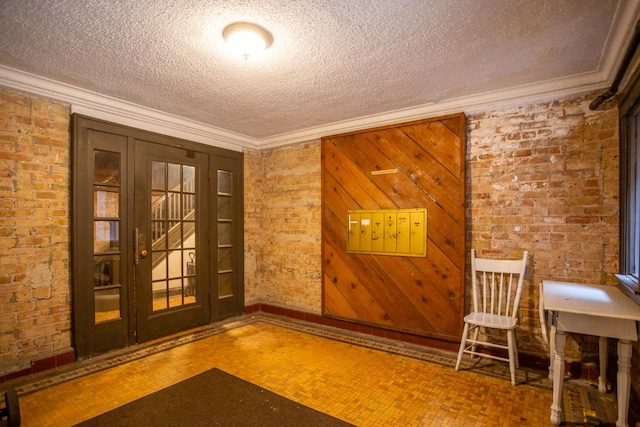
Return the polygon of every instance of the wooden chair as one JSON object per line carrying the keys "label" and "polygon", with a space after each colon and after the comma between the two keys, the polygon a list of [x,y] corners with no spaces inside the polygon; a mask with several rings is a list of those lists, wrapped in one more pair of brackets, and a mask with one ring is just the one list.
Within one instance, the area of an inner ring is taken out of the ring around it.
{"label": "wooden chair", "polygon": [[[464,328],[455,370],[458,371],[464,353],[509,362],[511,382],[515,386],[515,370],[519,367],[515,334],[515,329],[517,325],[517,314],[521,295],[528,254],[525,250],[521,260],[500,260],[476,258],[474,249],[471,253],[473,303],[473,311],[464,317]],[[490,329],[506,331],[507,339],[506,345],[501,342],[491,341],[491,335],[487,334]],[[507,350],[508,357],[477,351],[476,346],[483,346]],[[479,328],[485,328],[486,339],[479,340]],[[468,337],[473,330],[473,338]]]}

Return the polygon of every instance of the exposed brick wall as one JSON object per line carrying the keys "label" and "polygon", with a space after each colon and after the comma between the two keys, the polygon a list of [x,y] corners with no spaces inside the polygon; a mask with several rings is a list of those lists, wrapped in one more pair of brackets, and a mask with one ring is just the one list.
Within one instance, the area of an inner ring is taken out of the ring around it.
{"label": "exposed brick wall", "polygon": [[70,175],[69,170],[69,126],[70,112],[68,106],[57,102],[0,89],[0,374],[26,368],[32,359],[69,350],[71,343],[71,326],[69,244]]}
{"label": "exposed brick wall", "polygon": [[245,306],[249,306],[263,301],[261,292],[262,264],[262,256],[264,241],[262,230],[263,200],[262,195],[263,169],[263,154],[256,150],[245,149],[244,154],[244,273]]}
{"label": "exposed brick wall", "polygon": [[[469,115],[467,156],[468,246],[492,256],[509,256],[527,248],[531,255],[524,300],[523,326],[518,333],[520,350],[539,354],[545,350],[541,342],[537,313],[537,284],[545,278],[613,284],[618,265],[618,111],[589,112],[590,96]],[[70,348],[69,207],[69,106],[48,100],[0,89],[0,370],[15,370],[22,363]],[[249,305],[264,303],[317,314],[321,312],[321,201],[320,142],[263,151],[245,150],[245,303]],[[569,357],[580,358],[580,350],[594,353],[592,342],[573,341],[568,348]],[[638,373],[637,344],[633,372]]]}
{"label": "exposed brick wall", "polygon": [[321,222],[321,183],[320,164],[321,157],[320,142],[314,142],[264,152],[263,205],[262,232],[264,236],[262,288],[261,293],[264,302],[316,313],[321,313],[321,248],[320,244]]}
{"label": "exposed brick wall", "polygon": [[[525,250],[530,252],[529,264],[522,302],[523,327],[519,336],[519,348],[525,351],[541,351],[542,346],[537,309],[539,283],[546,279],[602,284],[616,284],[613,274],[618,270],[619,171],[618,156],[618,110],[592,112],[587,107],[595,95],[570,99],[472,115],[468,121],[468,183],[467,204],[469,209],[467,232],[468,246],[476,248],[482,256],[517,257]],[[575,340],[567,347],[567,358],[578,358],[580,350]]]}
{"label": "exposed brick wall", "polygon": [[[538,315],[538,284],[544,279],[552,279],[615,285],[613,274],[618,270],[618,111],[614,110],[592,112],[587,108],[594,95],[471,115],[468,119],[467,176],[467,245],[477,249],[483,255],[497,257],[518,257],[524,249],[531,252],[522,305],[522,327],[518,332],[519,349],[538,355],[546,351],[541,336]],[[315,222],[320,207],[319,174],[319,143],[275,149],[264,154],[263,209],[263,229],[264,237],[262,302],[315,312],[321,312],[321,266],[314,257],[320,254],[319,228]],[[597,355],[595,342],[578,338],[569,342],[567,358],[579,359],[581,351]]]}
{"label": "exposed brick wall", "polygon": [[[539,283],[546,279],[613,285],[617,284],[613,274],[619,271],[619,122],[617,109],[592,112],[587,107],[597,94],[586,96],[472,115],[468,119],[468,162],[467,205],[469,210],[467,229],[468,245],[489,256],[513,256],[524,249],[530,251],[529,266],[523,295],[521,326],[517,333],[519,350],[535,354],[547,351],[541,336],[538,313]],[[597,339],[573,334],[567,341],[566,360],[598,361]],[[640,390],[640,345],[635,342],[632,363],[632,382],[634,390]],[[615,366],[615,345],[610,339],[610,366]]]}

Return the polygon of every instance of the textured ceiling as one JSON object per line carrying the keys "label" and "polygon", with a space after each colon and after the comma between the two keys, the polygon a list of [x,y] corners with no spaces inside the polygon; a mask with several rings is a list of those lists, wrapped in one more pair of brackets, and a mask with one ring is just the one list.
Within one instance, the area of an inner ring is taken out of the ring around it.
{"label": "textured ceiling", "polygon": [[[0,0],[0,66],[23,72],[256,139],[261,139],[380,114],[490,94],[500,95],[514,90],[559,82],[554,88],[609,85],[628,40],[639,9],[637,0],[245,0],[230,1],[216,0]],[[250,21],[262,25],[273,34],[274,42],[261,58],[244,60],[231,56],[223,44],[222,29],[234,21]]]}

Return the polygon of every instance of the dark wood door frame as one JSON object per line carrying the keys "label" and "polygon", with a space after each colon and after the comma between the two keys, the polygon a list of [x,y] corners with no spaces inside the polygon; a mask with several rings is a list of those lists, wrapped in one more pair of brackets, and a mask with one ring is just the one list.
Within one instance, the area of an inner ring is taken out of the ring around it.
{"label": "dark wood door frame", "polygon": [[[177,306],[159,309],[154,308],[155,300],[152,288],[152,278],[154,270],[167,265],[162,263],[154,268],[153,263],[154,255],[184,252],[180,255],[186,259],[188,251],[182,250],[183,228],[177,247],[169,246],[169,239],[164,239],[165,247],[161,250],[154,250],[153,244],[151,212],[152,208],[151,163],[181,165],[193,167],[195,171],[195,229],[193,235],[196,242],[193,247],[194,259],[201,259],[205,261],[209,259],[208,230],[209,207],[213,204],[209,201],[208,180],[208,170],[209,156],[203,153],[136,140],[135,145],[135,201],[134,238],[136,242],[133,256],[135,267],[135,311],[137,342],[144,342],[174,333],[195,326],[206,324],[210,316],[210,305],[207,299],[209,288],[202,285],[210,282],[209,262],[194,263],[197,268],[194,301],[183,303],[177,295],[173,297],[178,300]],[[180,206],[180,198],[190,194],[172,193],[177,196],[178,214],[168,214],[159,224],[169,223],[170,217],[176,219],[183,216]],[[170,299],[167,288],[163,297]],[[169,275],[163,281],[170,284]],[[179,296],[185,296],[184,288]],[[167,226],[165,236],[170,232]],[[165,259],[164,263],[169,263],[169,259]],[[139,255],[144,250],[146,255]],[[184,278],[176,280],[184,282]]]}
{"label": "dark wood door frame", "polygon": [[[136,295],[133,263],[134,219],[135,215],[133,199],[125,190],[133,185],[136,141],[142,141],[162,147],[176,147],[190,155],[207,157],[209,164],[204,191],[209,201],[206,214],[202,221],[207,242],[207,257],[201,261],[211,266],[211,271],[199,279],[206,289],[201,302],[208,306],[206,317],[197,322],[207,323],[244,313],[243,254],[243,154],[241,153],[157,134],[74,114],[72,118],[72,216],[71,221],[73,339],[77,358],[82,359],[139,342],[136,331]],[[102,323],[95,321],[94,220],[93,211],[94,183],[93,170],[87,166],[93,163],[94,149],[120,154],[121,181],[118,185],[125,186],[119,195],[121,218],[110,218],[115,223],[119,223],[119,247],[114,249],[122,261],[121,277],[122,295],[119,305],[121,316]],[[228,171],[233,180],[234,197],[231,204],[227,204],[233,215],[232,245],[225,245],[233,248],[232,281],[226,280],[225,286],[231,286],[234,290],[224,298],[217,298],[218,274],[214,267],[218,263],[217,226],[216,216],[218,200],[217,179],[219,170]],[[101,137],[90,141],[92,132],[99,133]]]}

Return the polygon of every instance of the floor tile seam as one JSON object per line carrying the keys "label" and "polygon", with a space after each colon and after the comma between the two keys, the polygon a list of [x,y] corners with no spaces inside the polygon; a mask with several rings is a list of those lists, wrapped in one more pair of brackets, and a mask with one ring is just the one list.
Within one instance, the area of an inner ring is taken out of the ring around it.
{"label": "floor tile seam", "polygon": [[[375,350],[380,350],[389,353],[408,357],[437,364],[441,366],[450,367],[455,366],[455,360],[453,363],[448,357],[417,350],[401,347],[362,337],[358,337],[342,333],[337,330],[332,331],[321,329],[312,325],[307,325],[277,318],[265,317],[266,320],[275,325],[325,338]],[[436,363],[435,359],[443,359]]]}
{"label": "floor tile seam", "polygon": [[[393,344],[375,340],[371,338],[359,337],[345,334],[336,329],[334,330],[323,329],[313,324],[303,323],[295,319],[284,318],[261,314],[262,318],[272,324],[325,338],[343,342],[375,350],[377,350],[435,364],[440,366],[453,368],[455,366],[457,359],[451,356],[439,353],[433,351],[403,347],[404,343]],[[466,371],[476,367],[476,373],[491,377],[510,381],[508,372],[495,372],[487,371],[488,367],[476,366],[481,360],[474,362],[463,360],[460,367]],[[521,385],[526,385],[547,390],[551,390],[551,386],[546,384],[546,378],[541,378]],[[526,380],[527,373],[519,370],[516,373],[520,383]]]}
{"label": "floor tile seam", "polygon": [[[174,335],[168,338],[148,344],[136,345],[133,349],[121,351],[115,354],[104,357],[98,357],[91,360],[82,361],[65,371],[46,375],[35,380],[32,379],[18,385],[16,389],[20,395],[28,394],[108,369],[181,346],[190,343],[258,322],[263,322],[309,334],[375,349],[375,345],[363,339],[359,340],[340,333],[336,331],[327,331],[319,329],[312,324],[307,325],[294,321],[289,322],[281,318],[259,313],[241,318],[228,323],[218,324],[213,327],[210,326],[195,332],[187,332],[179,336]],[[381,350],[391,353],[397,353],[388,348]]]}
{"label": "floor tile seam", "polygon": [[[108,369],[112,368],[184,345],[258,322],[262,322],[308,334],[349,344],[415,359],[445,367],[451,367],[455,366],[455,360],[449,356],[426,350],[412,349],[370,338],[346,334],[337,329],[331,328],[322,328],[318,325],[293,319],[261,313],[257,313],[233,319],[231,322],[206,326],[197,331],[189,331],[179,336],[174,335],[164,340],[145,345],[138,346],[134,349],[102,358],[82,362],[67,371],[61,372],[25,382],[15,387],[19,395],[28,394]],[[505,379],[504,373],[493,373],[480,370],[475,372],[491,377]],[[476,364],[463,361],[463,367],[472,368]],[[535,387],[548,389],[545,385],[529,383]]]}
{"label": "floor tile seam", "polygon": [[[170,350],[177,347],[213,336],[260,321],[253,316],[214,326],[194,332],[188,332],[184,334],[149,344],[136,345],[136,348],[113,355],[75,363],[70,367],[62,372],[50,373],[36,379],[32,379],[19,382],[13,387],[19,395],[26,395],[112,368]],[[7,391],[0,389],[0,393]]]}

